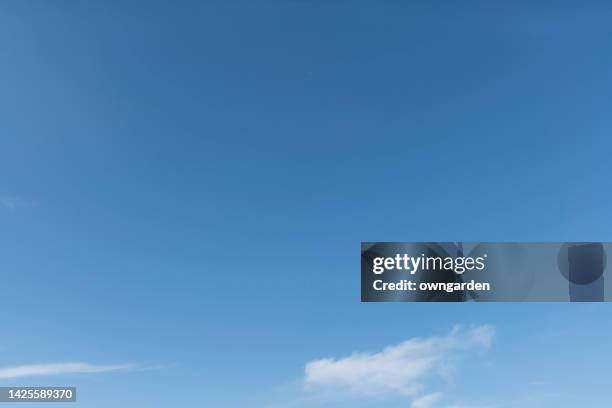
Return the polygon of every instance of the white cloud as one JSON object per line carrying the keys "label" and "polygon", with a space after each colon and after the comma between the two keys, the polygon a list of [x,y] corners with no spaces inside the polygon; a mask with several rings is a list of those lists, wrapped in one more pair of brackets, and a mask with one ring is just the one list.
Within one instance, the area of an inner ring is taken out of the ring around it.
{"label": "white cloud", "polygon": [[104,365],[97,365],[85,363],[58,363],[56,364],[46,364],[26,365],[0,368],[0,379],[18,378],[22,377],[37,376],[45,376],[66,374],[89,373],[98,373],[125,370],[135,368],[135,366],[130,364]]}
{"label": "white cloud", "polygon": [[442,396],[442,393],[431,393],[433,394],[428,394],[418,398],[413,401],[410,408],[432,408],[437,402],[441,400]]}
{"label": "white cloud", "polygon": [[306,363],[304,383],[307,389],[322,388],[348,392],[355,395],[376,396],[403,396],[413,399],[412,408],[429,408],[441,399],[441,393],[431,393],[424,395],[427,383],[445,378],[455,355],[477,349],[485,349],[489,347],[494,335],[493,328],[485,325],[471,328],[467,330],[456,328],[444,337],[413,338],[396,345],[389,346],[378,352],[357,352],[345,357],[320,359]]}

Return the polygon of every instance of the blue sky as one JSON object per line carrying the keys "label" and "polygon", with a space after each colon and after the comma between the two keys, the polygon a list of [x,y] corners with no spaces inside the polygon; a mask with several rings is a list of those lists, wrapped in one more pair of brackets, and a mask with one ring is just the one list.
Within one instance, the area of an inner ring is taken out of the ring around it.
{"label": "blue sky", "polygon": [[[608,406],[612,308],[605,304],[360,304],[359,299],[359,245],[361,241],[545,241],[610,240],[609,191],[612,81],[612,7],[604,2],[546,4],[535,1],[498,5],[489,2],[293,1],[126,2],[6,1],[0,5],[0,265],[3,275],[0,304],[5,312],[0,347],[0,383],[8,385],[77,385],[80,407],[384,407],[447,408]],[[400,362],[435,361],[428,375],[380,370],[389,350],[398,350]],[[387,379],[400,377],[398,388],[372,395],[368,376]],[[336,376],[306,370],[327,357],[341,365]],[[371,367],[350,355],[354,352],[375,364]],[[434,355],[423,345],[436,344]],[[474,334],[486,330],[486,341]]]}

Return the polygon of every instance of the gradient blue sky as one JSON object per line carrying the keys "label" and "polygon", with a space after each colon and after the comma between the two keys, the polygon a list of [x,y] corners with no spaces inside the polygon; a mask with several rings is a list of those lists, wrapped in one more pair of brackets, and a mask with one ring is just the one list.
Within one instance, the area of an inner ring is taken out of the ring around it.
{"label": "gradient blue sky", "polygon": [[[612,102],[612,6],[605,2],[484,2],[438,2],[289,0],[285,1],[90,1],[3,1],[0,6],[0,262],[2,274],[0,361],[0,383],[10,385],[78,385],[80,407],[409,407],[414,398],[388,392],[374,397],[333,389],[303,388],[305,364],[318,358],[343,358],[355,351],[374,352],[414,337],[446,336],[455,326],[490,325],[496,332],[490,347],[451,351],[451,375],[423,380],[428,391],[445,394],[435,407],[609,407],[612,326],[608,304],[360,304],[359,299],[359,241],[467,241],[610,240]],[[86,362],[80,369],[61,365],[57,374],[12,378],[14,366]]]}

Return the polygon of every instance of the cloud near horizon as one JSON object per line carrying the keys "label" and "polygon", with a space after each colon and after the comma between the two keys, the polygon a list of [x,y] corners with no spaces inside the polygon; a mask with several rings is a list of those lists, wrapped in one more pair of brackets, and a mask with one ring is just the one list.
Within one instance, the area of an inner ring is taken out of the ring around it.
{"label": "cloud near horizon", "polygon": [[427,383],[444,380],[447,376],[456,355],[489,348],[494,336],[494,329],[490,326],[484,325],[463,329],[456,327],[445,336],[437,336],[425,338],[413,338],[395,345],[389,346],[378,352],[357,352],[345,357],[319,359],[307,363],[304,370],[305,376],[303,380],[306,389],[322,389],[343,392],[359,396],[398,396],[411,399],[411,408],[430,408],[437,404],[443,397],[442,393],[427,390]]}
{"label": "cloud near horizon", "polygon": [[0,379],[6,379],[36,376],[49,376],[67,374],[90,373],[98,373],[129,370],[137,367],[131,364],[100,365],[78,362],[76,363],[37,364],[31,365],[26,365],[7,367],[0,367]]}

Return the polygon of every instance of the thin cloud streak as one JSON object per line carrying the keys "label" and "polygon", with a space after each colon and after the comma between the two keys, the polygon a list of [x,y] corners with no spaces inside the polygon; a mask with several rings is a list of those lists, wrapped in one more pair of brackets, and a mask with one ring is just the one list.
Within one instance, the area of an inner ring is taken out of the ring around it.
{"label": "thin cloud streak", "polygon": [[76,363],[67,363],[45,364],[25,365],[0,368],[0,379],[6,379],[36,376],[52,376],[66,374],[93,373],[100,373],[118,371],[123,371],[138,368],[132,364],[100,365],[78,362]]}
{"label": "thin cloud streak", "polygon": [[6,195],[0,195],[0,206],[7,210],[16,210],[27,207],[31,207],[33,204],[22,199],[17,197]]}
{"label": "thin cloud streak", "polygon": [[413,401],[410,408],[431,408],[435,406],[442,398],[442,393],[431,393],[433,394],[428,394],[418,398]]}

